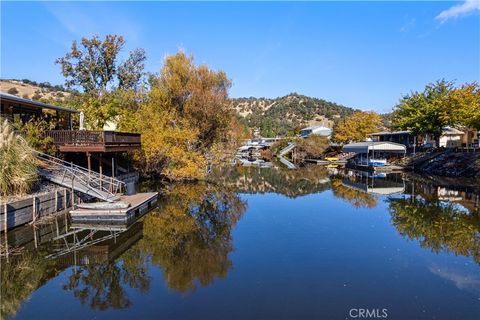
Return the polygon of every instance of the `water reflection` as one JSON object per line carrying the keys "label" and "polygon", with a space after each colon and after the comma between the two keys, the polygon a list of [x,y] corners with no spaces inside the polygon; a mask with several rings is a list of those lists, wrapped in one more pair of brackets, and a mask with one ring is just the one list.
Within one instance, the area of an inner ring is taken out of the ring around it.
{"label": "water reflection", "polygon": [[[166,284],[171,291],[185,296],[201,287],[214,285],[215,279],[226,278],[233,265],[231,254],[234,248],[233,230],[247,209],[246,194],[276,193],[288,197],[290,202],[302,200],[301,196],[320,193],[330,201],[348,209],[359,208],[387,214],[391,224],[402,238],[417,241],[425,252],[450,253],[470,258],[480,265],[480,192],[478,188],[466,187],[462,181],[442,181],[411,174],[373,175],[354,171],[330,170],[317,166],[310,166],[296,170],[234,166],[213,170],[209,183],[183,184],[167,187],[150,182],[142,187],[150,189],[161,188],[164,194],[156,209],[130,225],[71,225],[67,216],[59,216],[47,223],[23,227],[8,233],[9,255],[5,255],[5,242],[2,243],[1,275],[2,317],[14,316],[33,293],[52,279],[62,276],[61,291],[69,295],[91,310],[110,310],[133,308],[135,294],[151,294],[151,288]],[[457,287],[475,293],[479,292],[479,277],[446,266],[429,264],[429,273],[450,281]],[[162,283],[156,283],[154,270],[161,270],[163,276]],[[336,233],[332,233],[324,242],[334,246]],[[327,228],[320,233],[310,235],[315,242],[316,236],[329,233]],[[297,246],[281,248],[300,252]],[[292,224],[303,215],[291,216]],[[329,205],[318,201],[318,207]],[[333,250],[332,260],[339,251]],[[347,226],[349,221],[340,221]],[[285,233],[289,236],[297,233]]]}
{"label": "water reflection", "polygon": [[392,222],[400,234],[410,239],[414,239],[419,241],[422,247],[428,248],[436,252],[449,251],[459,255],[469,256],[473,258],[476,262],[480,264],[480,220],[478,216],[459,208],[453,202],[435,201],[431,201],[418,197],[412,197],[410,198],[392,198],[388,199],[389,206]]}
{"label": "water reflection", "polygon": [[293,198],[305,195],[322,192],[330,189],[330,176],[326,169],[319,166],[309,166],[296,170],[290,170],[282,166],[269,168],[260,168],[240,166],[231,166],[229,167],[217,168],[210,174],[209,180],[217,184],[225,186],[239,193],[278,193]]}
{"label": "water reflection", "polygon": [[179,185],[172,189],[160,204],[158,210],[145,218],[144,225],[144,238],[139,244],[140,249],[150,255],[154,265],[161,267],[165,275],[165,280],[170,288],[184,293],[194,289],[197,284],[205,286],[212,282],[216,277],[225,277],[232,264],[228,257],[233,248],[231,231],[243,213],[246,205],[236,194],[225,189],[209,184],[198,184],[194,185]]}
{"label": "water reflection", "polygon": [[109,225],[104,223],[84,225],[71,225],[67,216],[57,217],[50,222],[35,226],[26,226],[8,233],[10,252],[22,249],[19,254],[3,256],[1,262],[1,275],[2,317],[13,316],[24,301],[39,287],[65,270],[68,275],[68,282],[61,287],[65,292],[69,292],[83,304],[94,310],[121,309],[132,307],[129,292],[147,293],[151,287],[151,277],[149,267],[156,266],[163,270],[166,283],[172,289],[185,294],[199,285],[206,286],[218,277],[225,277],[232,264],[228,256],[233,249],[231,232],[247,206],[237,195],[226,188],[208,184],[188,184],[173,187],[159,203],[159,208],[130,225]]}

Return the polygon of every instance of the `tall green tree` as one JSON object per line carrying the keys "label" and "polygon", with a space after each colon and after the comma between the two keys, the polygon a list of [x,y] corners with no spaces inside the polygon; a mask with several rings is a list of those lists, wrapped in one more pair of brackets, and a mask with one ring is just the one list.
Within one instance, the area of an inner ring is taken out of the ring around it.
{"label": "tall green tree", "polygon": [[78,89],[83,93],[71,96],[67,102],[77,107],[85,113],[87,123],[92,129],[102,128],[109,121],[117,121],[123,109],[136,109],[137,99],[136,94],[141,86],[144,75],[144,63],[147,58],[143,49],[136,49],[130,52],[126,60],[119,62],[119,55],[124,48],[125,42],[122,36],[114,35],[106,35],[103,40],[96,35],[91,38],[82,38],[80,43],[73,42],[70,51],[56,61],[61,67],[62,73],[65,78],[66,86],[72,89]]}
{"label": "tall green tree", "polygon": [[444,127],[455,125],[458,119],[459,110],[454,108],[451,99],[451,94],[454,89],[453,82],[446,81],[442,79],[434,83],[431,83],[426,86],[423,92],[413,92],[404,96],[394,108],[393,115],[393,125],[396,129],[405,130],[410,130],[415,134],[430,134],[437,143],[437,147]]}

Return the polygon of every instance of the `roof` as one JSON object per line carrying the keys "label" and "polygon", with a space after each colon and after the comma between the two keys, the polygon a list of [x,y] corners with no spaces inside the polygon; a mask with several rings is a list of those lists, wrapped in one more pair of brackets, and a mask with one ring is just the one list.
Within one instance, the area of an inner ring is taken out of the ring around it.
{"label": "roof", "polygon": [[373,136],[388,135],[398,135],[407,134],[411,134],[412,132],[408,130],[403,130],[405,131],[385,131],[373,133],[369,134],[369,136]]}
{"label": "roof", "polygon": [[8,101],[25,105],[32,107],[42,108],[73,113],[78,113],[79,111],[73,109],[62,107],[52,105],[33,100],[18,97],[4,92],[0,92],[0,100],[4,101]]}
{"label": "roof", "polygon": [[363,153],[367,153],[371,150],[378,151],[385,151],[398,153],[402,153],[406,152],[406,145],[390,142],[382,142],[367,141],[361,142],[351,143],[343,146],[343,151],[346,152]]}
{"label": "roof", "polygon": [[445,127],[442,132],[442,135],[463,135],[464,133],[464,132],[452,127]]}
{"label": "roof", "polygon": [[333,130],[329,128],[324,126],[318,125],[316,126],[311,126],[301,129],[301,131],[306,130],[326,130],[331,131]]}

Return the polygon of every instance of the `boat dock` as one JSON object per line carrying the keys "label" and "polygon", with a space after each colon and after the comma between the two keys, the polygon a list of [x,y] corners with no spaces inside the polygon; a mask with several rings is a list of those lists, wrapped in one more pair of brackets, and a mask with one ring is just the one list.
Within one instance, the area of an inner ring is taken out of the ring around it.
{"label": "boat dock", "polygon": [[346,168],[351,169],[369,172],[374,173],[385,173],[400,172],[404,171],[404,167],[399,166],[395,165],[389,165],[381,166],[369,165],[357,164],[349,162],[348,164],[347,162]]}
{"label": "boat dock", "polygon": [[130,204],[127,208],[110,209],[100,208],[102,209],[90,208],[77,208],[71,211],[70,212],[72,223],[84,223],[88,221],[96,222],[103,221],[111,223],[121,223],[119,224],[127,223],[143,215],[152,209],[153,209],[158,198],[158,192],[153,192],[149,193],[140,193],[133,195],[121,195],[119,200]]}
{"label": "boat dock", "polygon": [[332,160],[314,159],[305,159],[305,162],[314,163],[318,165],[345,165],[347,161],[345,160]]}

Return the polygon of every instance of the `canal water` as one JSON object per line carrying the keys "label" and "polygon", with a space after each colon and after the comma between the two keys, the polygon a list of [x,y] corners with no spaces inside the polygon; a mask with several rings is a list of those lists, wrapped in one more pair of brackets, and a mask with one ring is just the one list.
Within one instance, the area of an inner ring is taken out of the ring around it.
{"label": "canal water", "polygon": [[151,181],[141,186],[145,190],[163,192],[157,208],[128,226],[103,224],[72,225],[67,216],[59,216],[44,223],[20,228],[7,234],[7,246],[2,234],[1,287],[1,317],[23,319],[372,319],[480,319],[480,187],[465,182],[413,175],[376,175],[311,166],[295,170],[233,166],[213,171],[208,183],[184,184],[162,187]]}

